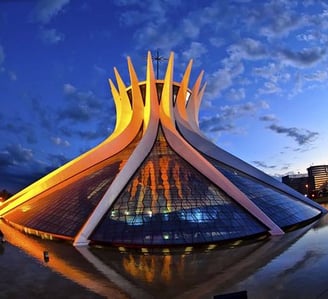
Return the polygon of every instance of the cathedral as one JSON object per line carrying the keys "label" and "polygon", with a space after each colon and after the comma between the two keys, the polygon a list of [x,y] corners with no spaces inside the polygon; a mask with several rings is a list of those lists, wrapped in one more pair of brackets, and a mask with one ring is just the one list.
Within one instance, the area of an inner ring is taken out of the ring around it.
{"label": "cathedral", "polygon": [[99,244],[130,247],[165,246],[208,244],[260,238],[283,234],[314,221],[326,213],[325,209],[313,201],[247,163],[225,151],[210,141],[200,130],[198,119],[200,105],[206,84],[202,84],[203,72],[199,75],[193,86],[189,88],[189,79],[192,67],[192,60],[188,65],[180,83],[173,80],[174,54],[170,55],[164,79],[155,77],[151,53],[147,55],[146,80],[139,80],[131,60],[127,59],[130,87],[125,84],[118,71],[114,68],[116,82],[109,81],[116,108],[116,123],[113,133],[99,145],[50,173],[14,195],[1,206],[0,216],[5,223],[26,233],[49,239],[61,239],[69,241],[75,246],[81,246]]}

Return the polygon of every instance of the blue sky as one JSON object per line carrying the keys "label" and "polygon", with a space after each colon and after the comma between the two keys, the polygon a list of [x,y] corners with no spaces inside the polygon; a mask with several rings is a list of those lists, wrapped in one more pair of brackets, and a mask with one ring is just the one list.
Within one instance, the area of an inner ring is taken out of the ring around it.
{"label": "blue sky", "polygon": [[[45,0],[34,1],[22,0],[1,0],[0,5],[0,93],[1,99],[0,122],[0,188],[15,192],[52,170],[98,144],[111,133],[115,122],[115,110],[107,79],[114,78],[113,67],[117,67],[124,80],[128,83],[126,56],[131,57],[141,81],[145,78],[146,53],[150,49],[155,55],[157,48],[162,56],[167,57],[171,51],[175,52],[175,80],[179,81],[189,60],[194,59],[191,84],[203,69],[207,86],[200,113],[200,126],[204,133],[219,146],[273,176],[281,176],[294,173],[306,173],[306,168],[312,165],[328,164],[327,150],[328,146],[328,88],[327,84],[328,2],[316,0],[293,1],[287,0],[259,1],[235,0],[225,1],[143,0],[99,0],[95,1]],[[161,63],[159,78],[163,76],[166,65]]]}

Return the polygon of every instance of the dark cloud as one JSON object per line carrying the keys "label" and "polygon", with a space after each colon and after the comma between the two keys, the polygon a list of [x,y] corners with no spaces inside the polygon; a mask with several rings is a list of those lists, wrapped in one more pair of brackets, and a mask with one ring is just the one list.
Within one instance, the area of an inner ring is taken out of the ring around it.
{"label": "dark cloud", "polygon": [[1,176],[0,187],[1,189],[5,189],[12,193],[18,192],[19,191],[47,174],[50,171],[45,171],[44,169],[40,169],[36,167],[32,167],[23,169],[22,167],[17,166],[13,167],[3,169],[2,170],[0,166],[0,178]]}
{"label": "dark cloud", "polygon": [[75,122],[84,122],[89,121],[92,119],[92,115],[90,111],[86,105],[79,105],[77,106],[71,106],[61,110],[58,114],[58,120],[65,121],[65,120],[69,120]]}
{"label": "dark cloud", "polygon": [[263,58],[267,56],[268,52],[264,45],[259,41],[254,39],[248,38],[244,38],[239,44],[232,46],[228,49],[228,53],[239,56],[239,59],[259,59]]}
{"label": "dark cloud", "polygon": [[40,122],[42,128],[51,129],[53,126],[54,119],[53,118],[53,112],[40,104],[42,103],[38,98],[34,97],[32,99],[32,108],[34,113],[36,113],[37,118]]}
{"label": "dark cloud", "polygon": [[[4,152],[0,152],[0,169],[4,169],[8,167],[9,166],[13,165],[13,162],[8,152],[6,151],[2,151]],[[2,176],[1,176],[2,178],[4,177]]]}
{"label": "dark cloud", "polygon": [[43,176],[55,167],[53,167],[45,164],[35,159],[32,150],[25,148],[19,144],[10,144],[3,149],[0,153],[0,187],[4,188],[11,192],[15,192],[30,184],[36,180]]}
{"label": "dark cloud", "polygon": [[11,192],[16,192],[25,187],[69,161],[66,156],[58,154],[48,154],[46,163],[34,157],[33,150],[26,148],[19,144],[10,144],[3,149],[0,153],[0,188],[4,188]]}
{"label": "dark cloud", "polygon": [[48,161],[51,161],[51,166],[48,166],[45,170],[45,171],[50,172],[50,171],[63,165],[69,161],[69,159],[65,156],[61,154],[48,154]]}
{"label": "dark cloud", "polygon": [[6,146],[5,151],[8,155],[9,160],[15,165],[16,164],[20,164],[30,162],[33,158],[33,154],[32,150],[25,148],[21,147],[23,146],[19,144],[10,144]]}
{"label": "dark cloud", "polygon": [[82,92],[78,91],[73,85],[69,84],[64,84],[64,93],[66,97],[69,101],[66,107],[58,111],[58,118],[62,121],[66,119],[77,123],[89,121],[99,114],[103,111],[104,105],[92,91]]}
{"label": "dark cloud", "polygon": [[78,131],[77,134],[82,138],[86,140],[104,139],[109,136],[108,130],[104,128],[100,129],[99,129],[92,131],[88,130],[90,131],[85,130],[83,131]]}
{"label": "dark cloud", "polygon": [[304,145],[309,143],[313,141],[319,134],[318,132],[312,132],[308,130],[302,130],[294,127],[290,128],[279,126],[275,124],[271,124],[268,128],[273,131],[279,134],[284,134],[292,138],[300,145]]}
{"label": "dark cloud", "polygon": [[259,116],[259,120],[263,121],[268,122],[276,121],[277,119],[275,115],[269,114],[268,115],[264,115],[260,117]]}
{"label": "dark cloud", "polygon": [[220,107],[220,111],[218,114],[211,117],[205,117],[201,118],[200,122],[200,126],[201,130],[205,132],[234,131],[236,128],[235,121],[245,116],[254,116],[259,110],[268,108],[268,104],[264,101],[259,102],[248,102],[244,104],[236,105],[228,105]]}
{"label": "dark cloud", "polygon": [[297,67],[301,67],[313,65],[314,64],[321,60],[326,54],[326,50],[322,48],[307,48],[309,49],[304,49],[300,51],[292,51],[288,49],[281,49],[279,53],[282,58],[284,61]]}
{"label": "dark cloud", "polygon": [[258,161],[253,161],[253,163],[259,167],[267,169],[273,169],[277,167],[274,165],[268,165],[264,162]]}
{"label": "dark cloud", "polygon": [[220,115],[216,115],[216,116],[201,119],[200,123],[199,124],[202,131],[210,133],[216,132],[229,131],[233,131],[235,128],[235,126],[231,123],[226,122],[223,118],[220,117]]}

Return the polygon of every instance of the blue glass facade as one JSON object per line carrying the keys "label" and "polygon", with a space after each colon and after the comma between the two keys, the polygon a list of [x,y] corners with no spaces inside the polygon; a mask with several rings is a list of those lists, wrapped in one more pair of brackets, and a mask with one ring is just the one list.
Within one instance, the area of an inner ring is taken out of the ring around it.
{"label": "blue glass facade", "polygon": [[33,198],[6,214],[6,221],[39,231],[70,238],[74,238],[99,202],[129,156],[139,140],[141,136],[138,136],[135,141],[120,153],[110,158],[103,161],[65,181],[60,184],[53,187],[38,196]]}
{"label": "blue glass facade", "polygon": [[321,211],[286,194],[260,181],[250,177],[247,175],[223,165],[213,159],[206,158],[221,172],[251,200],[267,215],[277,224],[282,228],[285,228],[313,218],[321,214]]}
{"label": "blue glass facade", "polygon": [[118,244],[145,245],[185,244],[207,243],[235,239],[267,232],[267,228],[261,224],[233,200],[174,152],[170,148],[161,132],[149,156],[102,220],[91,236],[92,241]]}

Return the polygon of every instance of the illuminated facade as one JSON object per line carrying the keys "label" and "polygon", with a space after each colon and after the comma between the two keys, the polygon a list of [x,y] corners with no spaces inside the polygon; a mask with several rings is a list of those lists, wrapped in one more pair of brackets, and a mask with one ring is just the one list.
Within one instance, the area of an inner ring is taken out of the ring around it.
{"label": "illuminated facade", "polygon": [[309,193],[311,197],[316,198],[324,197],[328,196],[328,165],[315,165],[317,166],[312,166],[307,169],[308,171],[309,182],[308,183],[309,189]]}
{"label": "illuminated facade", "polygon": [[1,207],[0,214],[5,222],[25,232],[47,238],[57,238],[70,240],[76,246],[98,243],[131,246],[162,246],[212,243],[271,235],[280,235],[290,228],[313,221],[326,212],[322,207],[290,188],[216,146],[201,133],[198,123],[198,113],[205,85],[201,87],[202,72],[191,89],[188,88],[192,62],[188,64],[181,82],[173,82],[173,52],[170,56],[164,80],[155,79],[151,55],[148,53],[146,81],[139,81],[130,58],[128,62],[131,86],[126,86],[115,68],[117,86],[110,80],[111,88],[116,107],[117,119],[114,131],[103,143],[68,163],[16,194]]}

